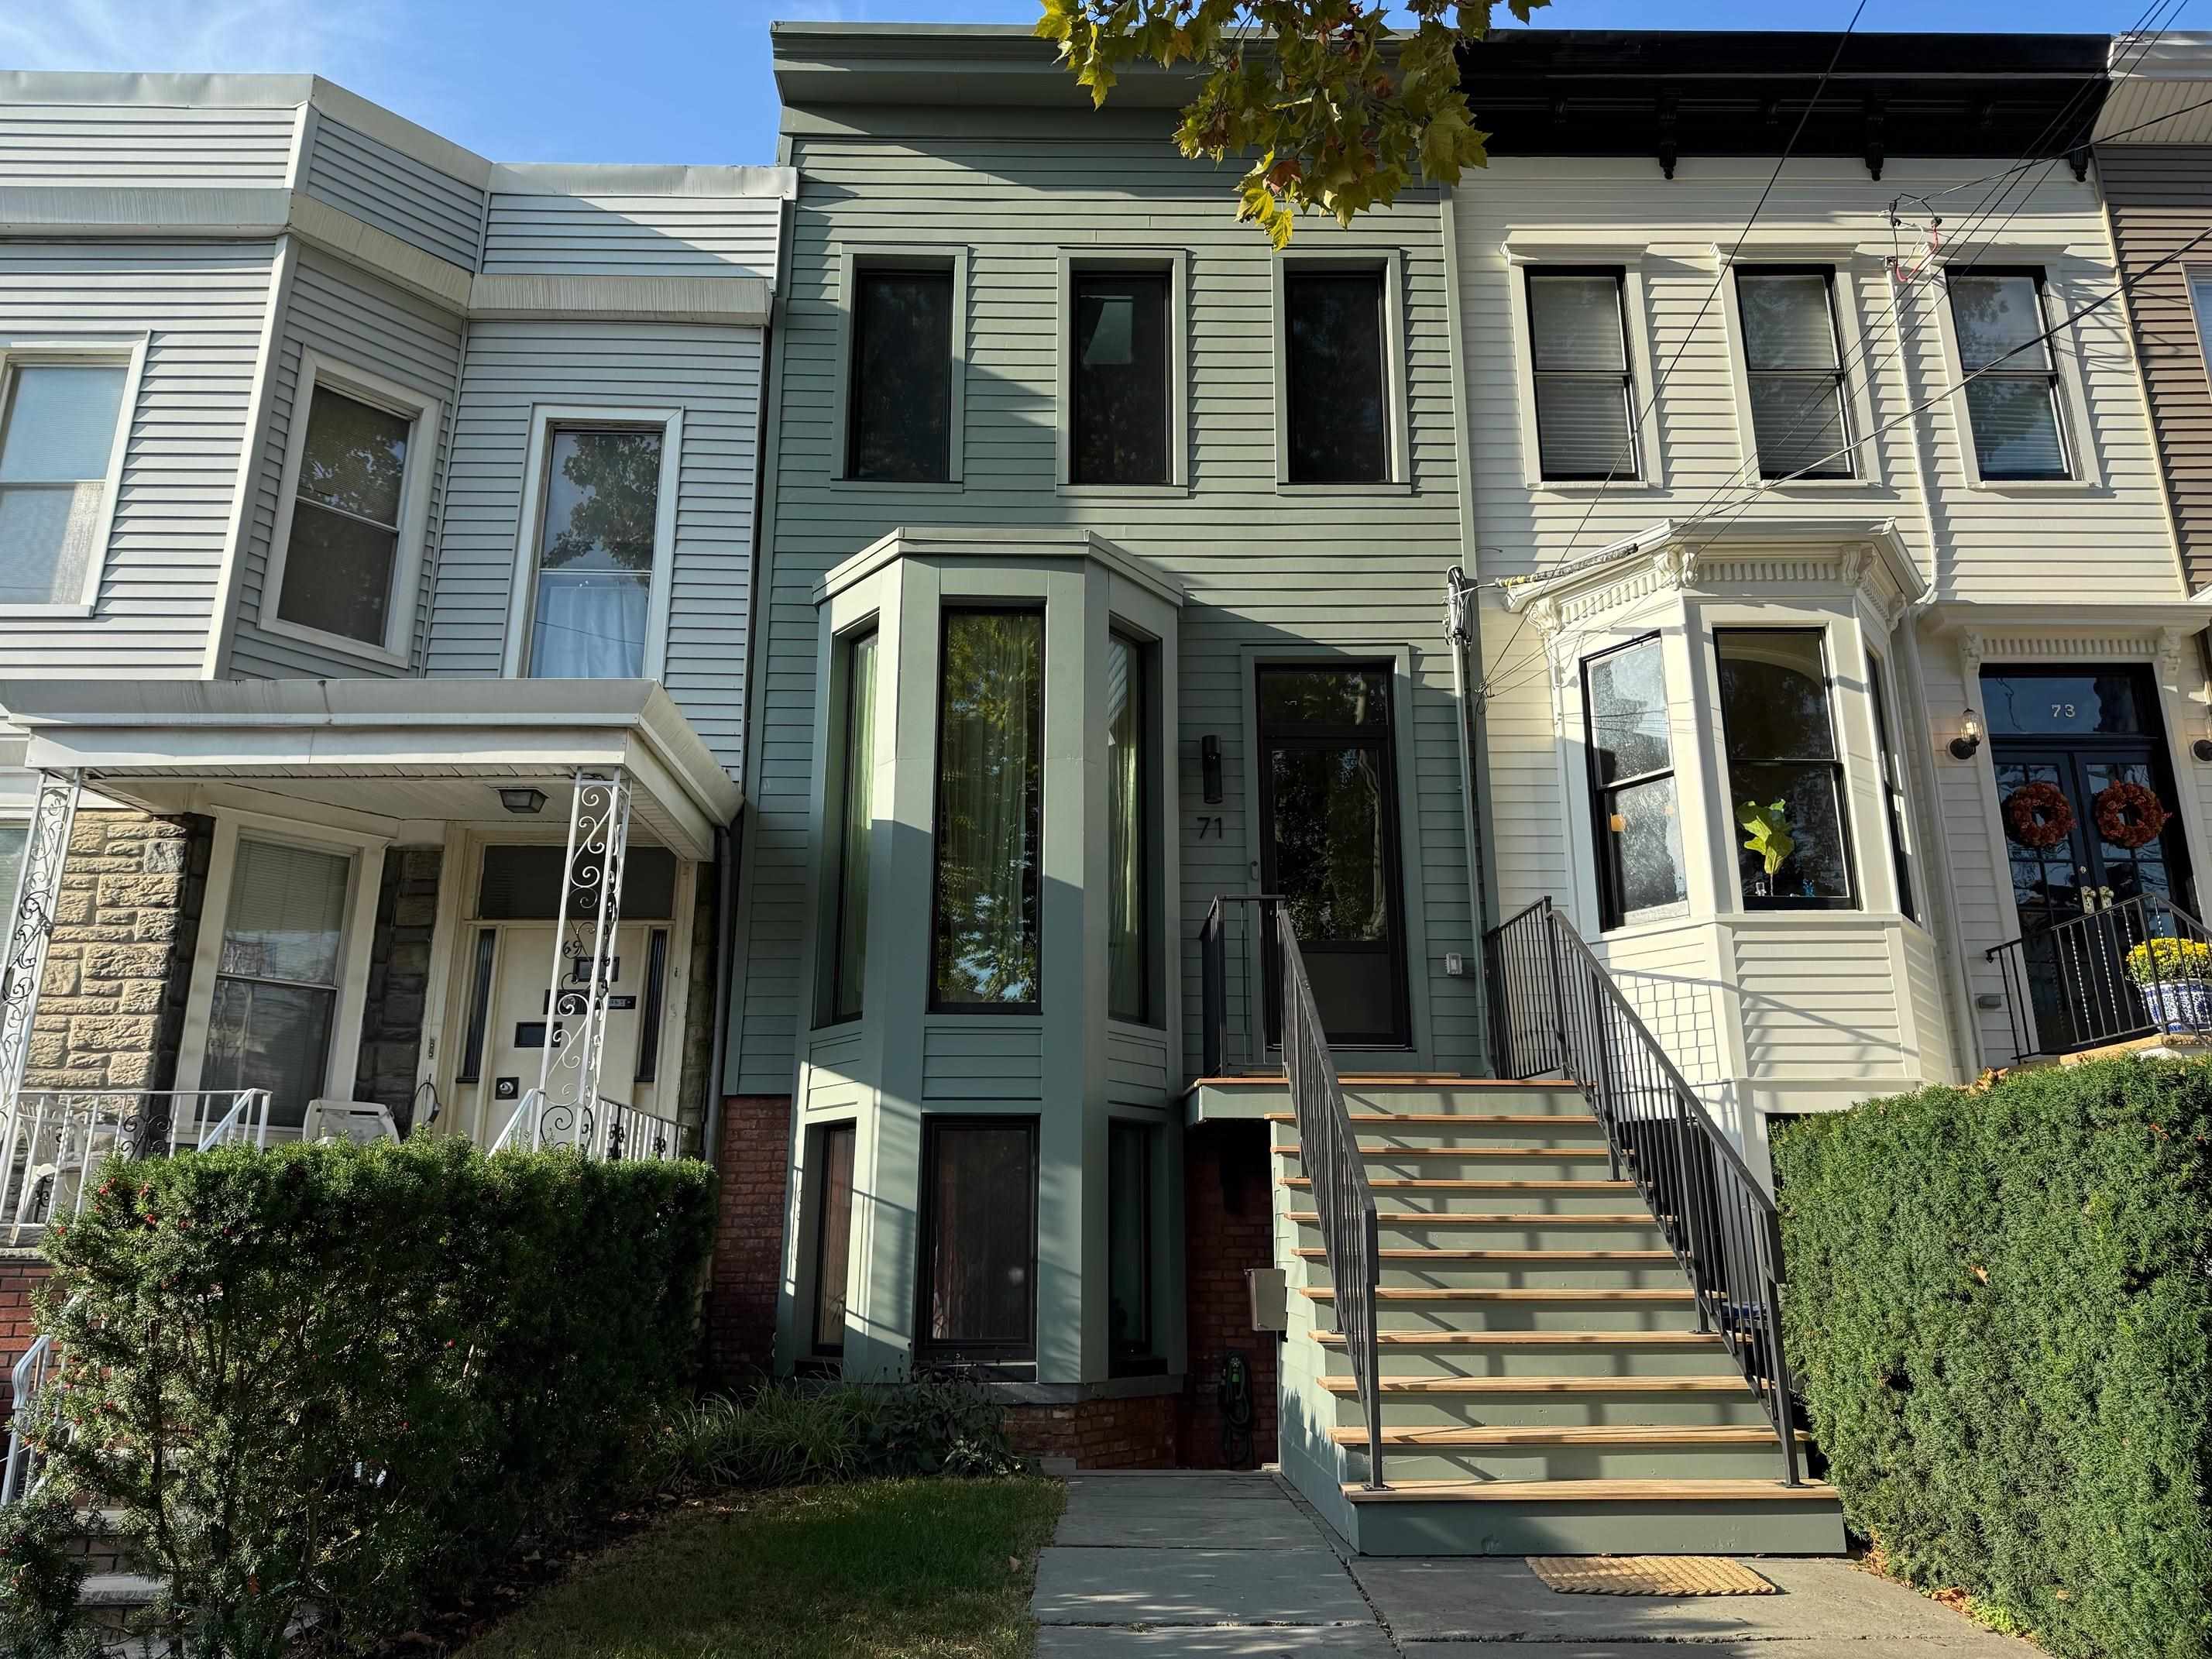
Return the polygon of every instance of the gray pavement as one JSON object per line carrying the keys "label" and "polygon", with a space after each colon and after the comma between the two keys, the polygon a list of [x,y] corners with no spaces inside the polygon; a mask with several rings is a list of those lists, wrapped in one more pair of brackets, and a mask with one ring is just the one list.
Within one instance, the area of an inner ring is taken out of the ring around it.
{"label": "gray pavement", "polygon": [[1177,1472],[1076,1474],[1054,1543],[1041,1553],[1032,1612],[1039,1622],[1038,1659],[1144,1659],[1172,1655],[1208,1659],[1649,1659],[1673,1644],[1703,1659],[2038,1659],[2031,1645],[1980,1630],[1947,1608],[1840,1560],[1759,1559],[1750,1564],[1783,1590],[1775,1596],[1650,1598],[1558,1595],[1518,1558],[1348,1559],[1310,1511],[1269,1474]]}

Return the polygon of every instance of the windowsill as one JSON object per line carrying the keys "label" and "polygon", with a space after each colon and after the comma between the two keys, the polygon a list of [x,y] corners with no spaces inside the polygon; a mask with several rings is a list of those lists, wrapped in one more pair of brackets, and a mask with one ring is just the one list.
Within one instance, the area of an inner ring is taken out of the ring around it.
{"label": "windowsill", "polygon": [[94,606],[88,604],[49,603],[25,603],[21,604],[0,604],[0,617],[16,618],[86,619],[93,615]]}
{"label": "windowsill", "polygon": [[1182,483],[1078,483],[1064,482],[1055,484],[1055,494],[1061,497],[1077,499],[1109,499],[1119,497],[1184,497],[1191,494],[1191,485]]}
{"label": "windowsill", "polygon": [[1841,925],[1872,930],[1895,927],[1908,922],[1900,912],[1840,908],[1814,908],[1736,909],[1722,913],[1714,919],[1723,925],[1736,927],[1813,928]]}
{"label": "windowsill", "polygon": [[1788,496],[1800,491],[1820,495],[1891,495],[1895,493],[1885,483],[1863,477],[1791,479],[1787,483],[1762,478],[1759,485],[1767,494]]}
{"label": "windowsill", "polygon": [[1600,930],[1598,943],[1609,943],[1618,939],[1635,938],[1644,933],[1665,931],[1692,917],[1692,907],[1686,899],[1662,906],[1655,906],[1627,915],[1615,927]]}
{"label": "windowsill", "polygon": [[2098,481],[2078,478],[2055,479],[1990,480],[1976,477],[1969,480],[1969,489],[2000,495],[2042,496],[2088,496],[2104,493],[2105,486]]}
{"label": "windowsill", "polygon": [[411,665],[409,656],[383,645],[374,645],[356,639],[290,622],[270,613],[265,608],[256,615],[256,626],[264,633],[404,671]]}
{"label": "windowsill", "polygon": [[914,481],[910,482],[877,479],[834,478],[830,482],[834,489],[862,493],[957,493],[964,489],[964,483],[959,480]]}
{"label": "windowsill", "polygon": [[1345,496],[1363,495],[1410,495],[1414,492],[1411,481],[1400,480],[1336,483],[1301,483],[1279,479],[1276,488],[1278,495]]}
{"label": "windowsill", "polygon": [[1526,488],[1539,496],[1579,498],[1604,494],[1656,495],[1665,489],[1658,481],[1639,478],[1574,480],[1560,479],[1538,479],[1527,481]]}

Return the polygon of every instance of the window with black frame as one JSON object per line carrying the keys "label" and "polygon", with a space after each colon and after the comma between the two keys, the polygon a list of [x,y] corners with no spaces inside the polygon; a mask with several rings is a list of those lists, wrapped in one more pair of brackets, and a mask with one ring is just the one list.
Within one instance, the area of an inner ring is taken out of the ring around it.
{"label": "window with black frame", "polygon": [[1108,878],[1108,1006],[1110,1018],[1143,1024],[1151,1018],[1151,837],[1149,833],[1150,752],[1144,649],[1119,634],[1110,634],[1107,653]]}
{"label": "window with black frame", "polygon": [[816,1136],[817,1180],[816,1207],[812,1350],[818,1356],[842,1355],[844,1344],[856,1141],[856,1126],[848,1122],[824,1127]]}
{"label": "window with black frame", "polygon": [[1540,477],[1552,481],[1633,479],[1641,477],[1641,460],[1635,439],[1633,379],[1626,350],[1622,272],[1616,269],[1529,270],[1526,275],[1533,384]]}
{"label": "window with black frame", "polygon": [[1853,467],[1832,273],[1827,270],[1739,270],[1735,280],[1755,444],[1762,477],[1849,478]]}
{"label": "window with black frame", "polygon": [[1661,640],[1655,634],[1585,660],[1583,665],[1583,700],[1602,926],[1614,928],[1637,913],[1683,902],[1686,890]]}
{"label": "window with black frame", "polygon": [[927,1119],[924,1133],[922,1320],[919,1347],[926,1358],[1002,1365],[1033,1361],[1035,1355],[1036,1200],[1037,1182],[1036,1119]]}
{"label": "window with black frame", "polygon": [[1109,1124],[1108,1182],[1109,1303],[1109,1369],[1116,1375],[1146,1374],[1164,1369],[1156,1350],[1152,1291],[1152,1164],[1153,1133],[1148,1125],[1118,1120]]}
{"label": "window with black frame", "polygon": [[941,1010],[1034,1012],[1040,1000],[1039,890],[1041,866],[1044,617],[1039,611],[976,610],[945,612],[942,633],[936,818],[933,1007]]}
{"label": "window with black frame", "polygon": [[835,851],[837,870],[831,920],[830,967],[823,989],[823,1024],[857,1018],[863,1012],[872,827],[875,732],[874,714],[878,634],[873,628],[839,642],[844,713],[836,807],[838,824]]}
{"label": "window with black frame", "polygon": [[951,478],[953,274],[949,265],[908,268],[862,266],[855,274],[848,385],[846,477],[858,481],[945,482]]}
{"label": "window with black frame", "polygon": [[1080,484],[1158,484],[1170,482],[1169,319],[1170,279],[1165,271],[1079,270],[1072,278],[1070,482]]}
{"label": "window with black frame", "polygon": [[1869,653],[1868,659],[1869,692],[1872,702],[1899,910],[1908,919],[1917,920],[1906,830],[1908,807],[1901,763],[1892,742],[1885,678],[1880,659]]}
{"label": "window with black frame", "polygon": [[1834,734],[1824,629],[1725,628],[1713,633],[1720,685],[1729,801],[1744,904],[1748,908],[1854,908],[1856,902],[1846,829],[1844,771]]}
{"label": "window with black frame", "polygon": [[1282,277],[1285,356],[1287,478],[1293,483],[1381,483],[1389,477],[1389,459],[1383,271],[1378,269],[1312,266],[1286,270]]}
{"label": "window with black frame", "polygon": [[1979,477],[1989,481],[2058,480],[2073,476],[2059,410],[2059,374],[2048,330],[2044,280],[2039,271],[1974,271],[1945,278],[1965,382],[1964,390]]}

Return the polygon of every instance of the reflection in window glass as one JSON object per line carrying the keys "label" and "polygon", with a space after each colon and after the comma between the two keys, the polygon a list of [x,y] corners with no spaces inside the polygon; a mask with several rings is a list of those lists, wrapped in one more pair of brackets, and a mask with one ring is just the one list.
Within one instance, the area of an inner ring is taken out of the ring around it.
{"label": "reflection in window glass", "polygon": [[920,270],[862,269],[856,276],[848,395],[848,477],[861,480],[943,482],[950,479],[950,453],[953,281],[949,267]]}
{"label": "reflection in window glass", "polygon": [[1980,476],[1991,480],[2060,479],[2071,476],[2057,412],[2057,367],[2048,338],[2042,279],[2033,273],[1971,273],[1947,277],[1949,302],[1963,369],[1969,377],[1964,386]]}
{"label": "reflection in window glass", "polygon": [[841,1354],[844,1345],[856,1134],[854,1126],[847,1122],[822,1130],[817,1142],[821,1171],[817,1202],[813,1347],[817,1355]]}
{"label": "reflection in window glass", "polygon": [[1638,477],[1639,462],[1632,422],[1633,391],[1626,349],[1621,276],[1618,271],[1530,271],[1526,277],[1540,476],[1557,480]]}
{"label": "reflection in window glass", "polygon": [[1745,271],[1737,273],[1736,286],[1748,377],[1754,436],[1762,477],[1843,477],[1851,476],[1838,338],[1832,308],[1831,276],[1826,271]]}
{"label": "reflection in window glass", "polygon": [[550,678],[635,678],[643,675],[649,623],[664,434],[659,429],[562,430],[551,434],[530,654],[530,675]]}
{"label": "reflection in window glass", "polygon": [[1869,692],[1872,701],[1899,911],[1909,919],[1917,919],[1905,824],[1908,816],[1907,799],[1900,763],[1892,743],[1884,675],[1878,658],[1868,656]]}
{"label": "reflection in window glass", "polygon": [[1138,647],[1120,636],[1109,636],[1108,649],[1108,865],[1109,886],[1108,951],[1109,1010],[1110,1017],[1139,1022],[1149,1018],[1148,842],[1146,830],[1146,732],[1141,654]]}
{"label": "reflection in window glass", "polygon": [[1036,1172],[1035,1120],[1007,1119],[1000,1121],[929,1121],[925,1136],[924,1201],[927,1211],[922,1347],[934,1358],[1019,1362],[1034,1358],[1034,1334]]}
{"label": "reflection in window glass", "polygon": [[1108,1182],[1109,1328],[1110,1369],[1125,1373],[1142,1371],[1155,1357],[1152,1297],[1152,1131],[1139,1122],[1115,1121],[1109,1125]]}
{"label": "reflection in window glass", "polygon": [[[1716,631],[1731,817],[1744,901],[1750,908],[1847,906],[1855,901],[1844,825],[1843,775],[1834,738],[1822,631],[1817,629],[1725,629]],[[1742,846],[1754,833],[1742,820],[1753,812],[1779,824],[1791,846],[1771,872],[1764,854]]]}
{"label": "reflection in window glass", "polygon": [[105,365],[23,363],[6,374],[4,406],[0,406],[0,604],[78,603],[101,550],[94,545],[106,495],[106,480],[116,439],[125,369]]}
{"label": "reflection in window glass", "polygon": [[351,860],[343,854],[241,839],[237,845],[225,930],[221,942],[201,1086],[211,1090],[265,1088],[271,1091],[270,1122],[283,1127],[301,1126],[308,1101],[324,1093],[337,1001]]}
{"label": "reflection in window glass", "polygon": [[1168,311],[1170,280],[1164,273],[1089,273],[1074,276],[1071,479],[1077,483],[1158,483],[1169,481]]}
{"label": "reflection in window glass", "polygon": [[1290,270],[1284,275],[1289,480],[1295,483],[1374,483],[1389,477],[1382,271]]}
{"label": "reflection in window glass", "polygon": [[940,1006],[1033,1006],[1039,999],[1038,884],[1041,827],[1043,617],[1038,611],[948,611],[943,629],[935,873],[934,1001]]}
{"label": "reflection in window glass", "polygon": [[1638,911],[1681,902],[1686,892],[1661,643],[1655,635],[1588,660],[1583,666],[1585,724],[1592,781],[1602,923],[1613,927]]}
{"label": "reflection in window glass", "polygon": [[413,420],[318,385],[311,401],[278,611],[283,620],[375,645],[386,641],[396,568],[406,462]]}
{"label": "reflection in window glass", "polygon": [[848,641],[844,648],[846,713],[841,792],[838,880],[829,1015],[832,1022],[856,1018],[861,1013],[866,950],[874,764],[874,721],[878,635],[872,631]]}

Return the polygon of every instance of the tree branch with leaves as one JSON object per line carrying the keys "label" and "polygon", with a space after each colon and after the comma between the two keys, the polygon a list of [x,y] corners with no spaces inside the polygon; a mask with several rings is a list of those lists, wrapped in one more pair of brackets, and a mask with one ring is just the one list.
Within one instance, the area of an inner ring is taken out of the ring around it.
{"label": "tree branch with leaves", "polygon": [[[1036,33],[1058,44],[1061,61],[1102,106],[1127,65],[1147,62],[1170,70],[1187,62],[1206,71],[1197,95],[1184,107],[1176,141],[1187,158],[1251,157],[1239,187],[1238,219],[1255,221],[1279,250],[1289,242],[1299,215],[1325,211],[1347,227],[1359,212],[1389,204],[1410,184],[1455,185],[1465,167],[1486,164],[1487,135],[1478,129],[1462,89],[1456,48],[1481,41],[1490,27],[1492,4],[1410,0],[1411,28],[1392,29],[1388,8],[1356,0],[1044,0]],[[1513,16],[1524,22],[1547,0],[1506,0]]]}

